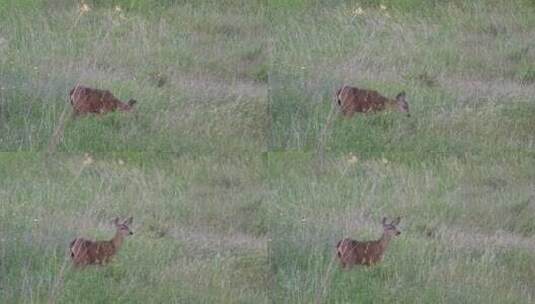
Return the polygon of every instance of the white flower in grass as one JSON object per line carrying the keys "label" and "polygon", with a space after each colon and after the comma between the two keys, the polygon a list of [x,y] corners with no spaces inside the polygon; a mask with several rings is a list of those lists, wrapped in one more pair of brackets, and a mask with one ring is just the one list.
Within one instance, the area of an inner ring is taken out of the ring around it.
{"label": "white flower in grass", "polygon": [[119,165],[123,165],[126,163],[121,159],[119,159],[118,162]]}
{"label": "white flower in grass", "polygon": [[388,8],[384,5],[382,4],[379,6],[381,10],[385,10]]}
{"label": "white flower in grass", "polygon": [[353,165],[357,163],[358,161],[358,157],[354,155],[351,153],[350,152],[349,157],[347,161],[349,165]]}
{"label": "white flower in grass", "polygon": [[383,157],[382,160],[383,164],[388,164],[389,161],[387,159]]}
{"label": "white flower in grass", "polygon": [[120,6],[116,5],[114,9],[116,12],[121,12],[122,10]]}
{"label": "white flower in grass", "polygon": [[93,163],[94,161],[90,154],[86,153],[85,152],[83,163],[84,166],[87,166]]}
{"label": "white flower in grass", "polygon": [[89,5],[85,4],[87,3],[82,3],[80,7],[80,11],[81,13],[85,13],[90,11],[90,9]]}
{"label": "white flower in grass", "polygon": [[364,14],[364,10],[360,7],[357,7],[355,10],[354,8],[353,15],[357,16],[362,15]]}

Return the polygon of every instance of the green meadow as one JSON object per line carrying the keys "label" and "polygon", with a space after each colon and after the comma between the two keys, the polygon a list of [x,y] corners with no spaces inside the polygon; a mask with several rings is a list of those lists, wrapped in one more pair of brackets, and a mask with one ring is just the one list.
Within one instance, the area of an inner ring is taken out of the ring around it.
{"label": "green meadow", "polygon": [[[2,208],[0,212],[0,302],[7,303],[268,303],[269,265],[267,255],[267,224],[264,186],[261,182],[261,160],[255,157],[225,158],[202,156],[181,157],[138,153],[101,153],[90,156],[65,153],[49,159],[33,153],[0,153],[0,165]],[[70,241],[76,237],[104,240],[112,237],[115,231],[112,221],[117,216],[124,218],[134,216],[133,235],[128,237],[112,263],[104,267],[95,266],[78,269],[72,267],[68,250]]]}
{"label": "green meadow", "polygon": [[[535,21],[534,6],[520,1],[429,1],[408,0],[404,1],[352,1],[329,1],[330,5],[307,2],[295,7],[281,5],[272,15],[274,41],[270,79],[270,110],[272,118],[268,147],[273,150],[289,149],[314,150],[319,142],[323,142],[326,150],[364,153],[399,152],[413,152],[420,155],[435,152],[450,154],[477,153],[494,153],[498,150],[533,150],[535,74],[535,52],[533,40]],[[335,119],[338,115],[330,115],[336,90],[344,84],[373,89],[392,99],[401,91],[406,91],[412,117],[387,113],[376,115],[363,115],[354,119]],[[326,138],[321,140],[322,132],[326,132]],[[331,126],[324,130],[328,120]],[[382,10],[378,3],[385,3]]]}
{"label": "green meadow", "polygon": [[[320,169],[316,154],[290,153],[272,153],[269,158],[269,170],[273,212],[276,222],[271,227],[271,242],[269,248],[269,256],[276,283],[274,295],[275,302],[302,303],[531,303],[534,297],[535,229],[535,157],[519,156],[489,160],[475,156],[462,157],[435,155],[432,160],[406,162],[388,158],[359,158],[355,163],[349,155],[328,156]],[[346,237],[361,240],[378,239],[382,233],[381,220],[383,216],[391,218],[401,216],[401,235],[392,240],[382,263],[372,268],[358,267],[351,271],[342,271],[335,257],[335,247],[338,241]]]}
{"label": "green meadow", "polygon": [[[232,150],[257,151],[263,147],[267,120],[265,113],[267,73],[266,66],[264,9],[254,1],[214,1],[207,0],[178,3],[174,1],[86,1],[86,11],[75,1],[6,1],[0,3],[1,34],[0,55],[1,82],[0,144],[4,151],[40,151],[52,145],[54,150],[65,152],[145,151],[187,153],[218,153]],[[110,90],[119,98],[125,101],[132,98],[137,100],[135,116],[121,113],[72,121],[70,115],[69,91],[78,84]]]}
{"label": "green meadow", "polygon": [[[406,1],[276,1],[271,16],[273,46],[269,88],[269,109],[272,119],[268,137],[268,184],[272,194],[273,220],[269,253],[275,283],[273,298],[276,303],[532,303],[535,298],[535,89],[535,6],[529,1]],[[335,247],[339,239],[375,240],[382,235],[382,217],[401,217],[401,235],[392,239],[382,264],[372,268],[358,267],[351,271],[342,271],[336,257]],[[340,117],[334,102],[336,90],[344,84],[373,89],[390,98],[405,90],[412,117],[394,112],[356,115],[350,119]]]}
{"label": "green meadow", "polygon": [[[270,276],[267,254],[268,222],[260,152],[265,151],[265,133],[269,119],[267,115],[267,56],[264,36],[267,32],[264,7],[253,1],[18,1],[0,1],[0,151],[0,303],[268,303]],[[105,240],[114,236],[113,218],[134,216],[133,236],[127,238],[111,264],[103,267],[94,266],[79,270],[72,267],[68,251],[69,243],[76,237]],[[83,117],[72,120],[68,92],[77,84],[110,90],[121,100],[138,100],[135,112]]]}
{"label": "green meadow", "polygon": [[[535,299],[535,3],[529,0],[428,1],[424,0],[251,0],[149,1],[137,0],[87,1],[0,0],[0,303],[532,303]],[[401,235],[392,239],[382,264],[343,271],[336,258],[335,245],[342,238],[369,240],[380,238],[382,217],[401,217]],[[334,102],[335,91],[344,84],[376,90],[390,98],[405,90],[412,117],[393,111],[342,118]],[[114,235],[113,218],[133,216],[132,232],[110,264],[75,269],[67,249],[75,236],[106,241]],[[122,100],[136,99],[135,111],[72,118],[68,92],[78,84],[109,90]]]}

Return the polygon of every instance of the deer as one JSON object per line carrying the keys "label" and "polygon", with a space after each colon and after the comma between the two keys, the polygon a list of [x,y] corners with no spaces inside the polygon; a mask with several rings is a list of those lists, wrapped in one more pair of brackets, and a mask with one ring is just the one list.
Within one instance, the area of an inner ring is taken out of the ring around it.
{"label": "deer", "polygon": [[70,101],[74,111],[74,116],[91,113],[98,114],[102,114],[118,110],[127,112],[132,110],[137,101],[131,98],[126,104],[114,96],[110,91],[97,89],[92,88],[80,85],[76,85],[69,93]]}
{"label": "deer", "polygon": [[338,242],[336,246],[337,255],[343,269],[350,268],[354,265],[361,265],[372,266],[382,261],[385,253],[393,236],[399,236],[401,233],[397,227],[400,221],[400,217],[389,223],[387,223],[387,217],[382,218],[383,233],[380,239],[372,241],[357,241],[352,239],[346,238]]}
{"label": "deer", "polygon": [[75,266],[77,267],[96,264],[102,265],[110,262],[112,258],[118,251],[121,247],[126,236],[133,235],[133,233],[129,227],[133,221],[133,217],[131,217],[121,222],[120,223],[119,218],[114,218],[113,223],[116,228],[116,232],[114,236],[111,240],[101,241],[94,241],[82,238],[75,238],[70,244],[70,256]]}
{"label": "deer", "polygon": [[400,92],[395,99],[390,99],[381,95],[377,91],[358,88],[344,85],[336,91],[335,100],[340,108],[343,115],[347,117],[352,117],[356,112],[363,113],[376,112],[385,110],[396,111],[406,113],[408,117],[410,117],[409,106],[406,100],[406,95],[404,91]]}

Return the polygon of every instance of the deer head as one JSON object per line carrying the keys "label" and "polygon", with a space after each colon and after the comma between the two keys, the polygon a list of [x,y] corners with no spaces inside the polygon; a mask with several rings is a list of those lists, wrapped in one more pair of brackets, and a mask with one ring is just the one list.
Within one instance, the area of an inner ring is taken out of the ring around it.
{"label": "deer head", "polygon": [[396,97],[396,101],[398,109],[400,112],[407,113],[407,116],[410,117],[409,108],[409,106],[406,100],[406,95],[404,91],[401,91]]}
{"label": "deer head", "polygon": [[393,237],[393,236],[397,236],[401,234],[401,233],[397,226],[400,222],[400,217],[397,217],[396,219],[389,223],[387,223],[387,219],[385,216],[382,221],[383,228],[384,232],[384,237],[388,238],[389,239]]}
{"label": "deer head", "polygon": [[132,223],[133,221],[133,217],[131,217],[121,222],[123,223],[119,222],[119,218],[115,218],[113,222],[117,229],[117,233],[124,237],[124,236],[133,235],[133,233],[129,227]]}

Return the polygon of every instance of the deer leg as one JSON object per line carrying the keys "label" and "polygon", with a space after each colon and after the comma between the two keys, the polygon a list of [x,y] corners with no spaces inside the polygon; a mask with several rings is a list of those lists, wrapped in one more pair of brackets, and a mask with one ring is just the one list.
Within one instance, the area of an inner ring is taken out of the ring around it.
{"label": "deer leg", "polygon": [[79,117],[80,115],[81,117],[81,113],[78,110],[74,109],[73,110],[71,113],[71,120],[73,120]]}

